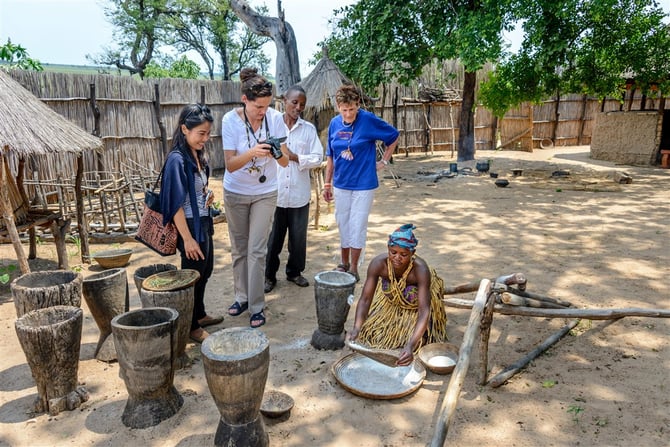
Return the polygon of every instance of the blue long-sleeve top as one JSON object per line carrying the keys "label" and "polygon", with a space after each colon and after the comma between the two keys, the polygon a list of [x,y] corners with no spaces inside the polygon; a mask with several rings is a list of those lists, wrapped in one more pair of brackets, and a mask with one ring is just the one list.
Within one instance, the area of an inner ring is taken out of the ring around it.
{"label": "blue long-sleeve top", "polygon": [[[181,147],[172,150],[168,155],[165,164],[161,182],[160,202],[164,225],[171,221],[178,210],[183,207],[185,201],[188,193],[192,203],[192,209],[198,210],[195,200],[196,194],[195,187],[194,172],[197,172],[197,164],[190,151]],[[201,233],[200,219],[193,219],[194,239],[200,242],[204,241],[204,234]],[[207,177],[209,177],[209,166],[205,166]]]}

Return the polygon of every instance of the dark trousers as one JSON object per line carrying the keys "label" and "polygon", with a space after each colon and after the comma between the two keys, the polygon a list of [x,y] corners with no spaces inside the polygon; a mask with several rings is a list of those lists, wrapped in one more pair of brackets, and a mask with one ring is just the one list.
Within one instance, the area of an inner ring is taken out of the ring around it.
{"label": "dark trousers", "polygon": [[287,232],[288,232],[288,260],[286,266],[286,276],[290,278],[299,276],[304,271],[306,262],[307,230],[309,215],[309,204],[299,208],[276,208],[272,230],[268,242],[265,277],[274,281],[280,265],[280,261],[279,256],[282,250]]}
{"label": "dark trousers", "polygon": [[[205,310],[204,299],[206,284],[213,271],[213,240],[212,238],[214,226],[211,217],[201,217],[200,224],[204,239],[199,245],[204,256],[204,260],[191,260],[186,257],[182,238],[178,237],[178,246],[181,256],[181,268],[197,270],[200,274],[200,279],[194,284],[194,303],[191,327],[191,331],[198,329],[200,327],[198,320],[203,318],[207,315]],[[193,224],[193,219],[187,219],[189,229],[194,235]]]}

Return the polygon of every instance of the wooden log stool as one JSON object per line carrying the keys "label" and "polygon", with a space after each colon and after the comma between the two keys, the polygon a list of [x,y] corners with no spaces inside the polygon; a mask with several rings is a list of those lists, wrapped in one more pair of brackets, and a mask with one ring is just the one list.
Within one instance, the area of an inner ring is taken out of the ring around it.
{"label": "wooden log stool", "polygon": [[661,151],[660,149],[661,157],[661,167],[664,168],[670,168],[670,149],[662,149]]}
{"label": "wooden log stool", "polygon": [[65,410],[74,410],[89,398],[86,388],[77,386],[77,377],[83,316],[82,309],[71,306],[55,306],[31,311],[16,320],[15,325],[16,332],[37,386],[38,396],[34,403],[34,412],[47,412],[53,416]]}

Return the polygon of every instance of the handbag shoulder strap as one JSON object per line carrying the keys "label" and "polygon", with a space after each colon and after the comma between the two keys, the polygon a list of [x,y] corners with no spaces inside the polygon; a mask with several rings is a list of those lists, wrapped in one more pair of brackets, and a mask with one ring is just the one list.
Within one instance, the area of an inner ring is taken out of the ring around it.
{"label": "handbag shoulder strap", "polygon": [[[167,156],[166,159],[158,176],[156,181],[153,186],[152,191],[153,192],[157,189],[160,182],[166,166],[167,160]],[[169,158],[169,153],[168,156]]]}
{"label": "handbag shoulder strap", "polygon": [[162,175],[165,169],[165,164],[164,164],[158,176],[156,181],[153,186],[152,191],[153,193],[157,189],[159,184],[161,180]]}

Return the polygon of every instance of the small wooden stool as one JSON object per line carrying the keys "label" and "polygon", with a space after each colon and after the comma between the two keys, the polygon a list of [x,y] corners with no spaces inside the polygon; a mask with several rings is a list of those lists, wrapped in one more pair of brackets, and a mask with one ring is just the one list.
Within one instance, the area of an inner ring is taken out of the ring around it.
{"label": "small wooden stool", "polygon": [[661,156],[662,154],[661,161],[661,167],[664,168],[670,168],[670,149],[666,149],[668,150],[660,150]]}

